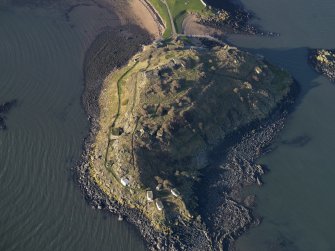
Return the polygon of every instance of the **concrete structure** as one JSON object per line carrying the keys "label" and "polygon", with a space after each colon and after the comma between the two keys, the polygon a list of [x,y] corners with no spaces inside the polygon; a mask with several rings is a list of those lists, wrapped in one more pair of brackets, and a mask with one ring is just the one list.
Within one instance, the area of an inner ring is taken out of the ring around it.
{"label": "concrete structure", "polygon": [[163,204],[161,200],[157,199],[156,202],[156,206],[159,211],[162,211],[164,207]]}
{"label": "concrete structure", "polygon": [[120,181],[123,186],[128,186],[129,184],[129,179],[125,178],[127,177],[122,177]]}
{"label": "concrete structure", "polygon": [[202,4],[206,7],[207,7],[207,4],[202,0],[200,0]]}
{"label": "concrete structure", "polygon": [[171,189],[171,194],[176,197],[179,197],[180,196],[180,192],[175,188]]}
{"label": "concrete structure", "polygon": [[255,66],[255,71],[257,74],[261,74],[262,73],[262,69],[261,68],[257,66],[256,68]]}
{"label": "concrete structure", "polygon": [[156,187],[156,190],[159,191],[162,189],[162,184],[158,184]]}
{"label": "concrete structure", "polygon": [[151,191],[147,191],[146,196],[148,201],[151,202],[153,201],[153,192]]}

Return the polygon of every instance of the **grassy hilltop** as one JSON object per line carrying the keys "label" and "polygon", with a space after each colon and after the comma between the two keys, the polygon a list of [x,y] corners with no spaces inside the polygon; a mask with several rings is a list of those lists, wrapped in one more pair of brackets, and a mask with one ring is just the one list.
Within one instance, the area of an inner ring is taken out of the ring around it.
{"label": "grassy hilltop", "polygon": [[[125,206],[138,209],[149,218],[155,228],[162,231],[169,231],[171,226],[178,223],[178,216],[187,222],[197,218],[198,212],[197,194],[193,190],[201,178],[198,172],[208,165],[207,155],[214,146],[225,140],[226,136],[253,122],[267,117],[288,93],[293,82],[287,73],[247,53],[228,46],[211,48],[197,47],[182,41],[173,41],[147,46],[124,67],[110,74],[105,81],[100,98],[100,128],[91,152],[90,171],[95,181],[106,194]],[[153,191],[154,200],[158,199],[163,202],[164,210],[158,210],[154,202],[148,202],[146,195],[148,190]],[[172,187],[179,190],[180,196],[176,197],[171,194]],[[121,183],[121,178],[127,178],[130,184],[124,187]],[[155,190],[158,185],[160,190]]]}

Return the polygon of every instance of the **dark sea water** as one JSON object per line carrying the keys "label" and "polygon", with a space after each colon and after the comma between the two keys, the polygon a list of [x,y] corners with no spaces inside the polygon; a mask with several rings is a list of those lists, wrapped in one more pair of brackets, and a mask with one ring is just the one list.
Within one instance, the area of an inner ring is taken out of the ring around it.
{"label": "dark sea water", "polygon": [[88,133],[88,123],[80,103],[80,99],[83,88],[83,75],[82,68],[85,52],[94,37],[94,32],[105,26],[115,22],[115,18],[102,9],[91,7],[80,7],[72,12],[70,22],[66,21],[65,16],[57,11],[50,9],[46,10],[0,5],[0,103],[16,98],[19,103],[8,116],[8,131],[0,131],[0,251],[55,251],[130,250],[144,250],[144,243],[135,229],[124,222],[118,222],[116,218],[90,208],[72,178],[70,170],[80,158],[83,139]]}
{"label": "dark sea water", "polygon": [[237,251],[335,251],[335,202],[334,198],[335,188],[335,86],[326,79],[316,74],[307,63],[307,48],[335,48],[335,0],[242,0],[243,4],[259,18],[254,22],[266,30],[280,33],[281,37],[268,38],[241,36],[230,36],[230,42],[249,51],[262,54],[267,60],[288,70],[300,83],[302,90],[295,110],[290,116],[286,126],[274,144],[273,151],[259,160],[271,170],[264,178],[265,185],[261,188],[250,188],[251,192],[255,192],[257,196],[257,204],[255,212],[264,218],[261,225],[248,231],[246,235],[242,236],[237,243]]}
{"label": "dark sea water", "polygon": [[[82,141],[88,132],[88,122],[79,101],[83,88],[83,77],[82,66],[85,52],[94,37],[94,31],[115,21],[115,17],[100,9],[92,7],[80,7],[72,13],[70,23],[56,10],[29,9],[0,4],[0,103],[14,98],[18,99],[18,106],[11,111],[7,123],[10,130],[0,133],[0,251],[81,250],[144,250],[144,245],[136,230],[124,222],[120,223],[114,217],[90,208],[72,179],[70,169],[80,157]],[[335,47],[335,0],[243,0],[244,4],[260,18],[256,22],[267,30],[282,33],[280,38],[261,38],[241,36],[231,36],[231,42],[250,51],[262,54],[271,62],[287,69],[301,83],[302,91],[295,111],[290,115],[287,125],[273,146],[274,151],[259,160],[266,165],[272,170],[264,178],[265,185],[261,189],[251,188],[257,195],[256,213],[264,218],[261,225],[249,231],[237,241],[237,251],[335,251],[334,227],[335,223],[335,151],[335,86],[324,78],[316,74],[307,63],[307,47]],[[210,0],[219,4],[220,0]]]}

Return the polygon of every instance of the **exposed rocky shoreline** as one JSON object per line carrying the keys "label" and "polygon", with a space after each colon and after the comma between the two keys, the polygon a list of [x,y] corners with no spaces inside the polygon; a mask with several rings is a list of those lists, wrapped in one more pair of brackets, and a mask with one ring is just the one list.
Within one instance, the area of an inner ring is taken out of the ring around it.
{"label": "exposed rocky shoreline", "polygon": [[[125,27],[125,30],[111,30],[104,34],[99,35],[88,50],[84,64],[85,88],[82,101],[90,122],[90,131],[88,136],[84,142],[82,157],[78,165],[74,167],[74,180],[78,182],[87,202],[94,208],[105,210],[114,214],[119,215],[137,228],[146,242],[150,250],[178,250],[182,249],[181,245],[177,239],[168,238],[162,234],[155,231],[151,226],[150,222],[140,213],[136,210],[125,207],[107,197],[93,180],[89,173],[89,153],[99,127],[98,122],[99,112],[98,97],[100,93],[102,83],[107,74],[114,69],[119,67],[126,63],[134,54],[140,50],[141,45],[150,42],[150,37],[142,29],[136,26],[131,26],[130,30]],[[200,237],[190,233],[191,242],[195,243],[199,250],[206,250],[206,247],[201,248],[203,244]],[[118,55],[117,60],[108,59],[108,62],[102,62],[97,59],[106,57],[113,55],[112,51],[122,51],[123,55]],[[129,32],[138,39],[137,43],[129,40],[125,34],[129,35]],[[107,44],[104,51],[100,51],[101,44]],[[189,232],[194,232],[193,226],[188,226]],[[128,50],[123,49],[127,46],[128,42]],[[99,53],[99,57],[95,56]],[[186,230],[184,234],[186,237]],[[185,244],[182,245],[186,248]]]}
{"label": "exposed rocky shoreline", "polygon": [[[291,93],[276,111],[267,119],[248,126],[236,134],[230,136],[231,140],[227,140],[213,151],[206,175],[199,184],[199,194],[203,194],[200,204],[202,218],[191,223],[181,221],[181,225],[175,226],[173,235],[166,236],[154,230],[148,220],[138,210],[125,207],[107,197],[91,178],[89,171],[89,153],[99,127],[98,123],[99,111],[98,98],[100,94],[102,83],[107,74],[125,64],[134,54],[140,50],[143,44],[150,43],[152,39],[146,31],[135,25],[127,25],[117,28],[107,29],[96,38],[87,52],[84,64],[85,88],[82,99],[84,109],[87,113],[90,124],[90,132],[84,142],[82,155],[79,164],[73,168],[74,179],[79,185],[88,203],[94,208],[104,210],[123,217],[127,221],[138,229],[146,242],[149,250],[223,250],[230,249],[235,239],[239,236],[252,224],[256,224],[260,221],[252,215],[253,197],[242,198],[240,192],[245,185],[261,184],[261,177],[265,170],[254,162],[262,155],[263,151],[272,141],[279,131],[283,128],[286,117],[292,106],[297,93],[297,88],[293,89]],[[247,22],[252,18],[251,14],[242,9],[231,6],[226,10],[230,13],[230,18],[222,25],[215,20],[205,24],[220,27],[231,32],[254,34],[265,34]],[[0,128],[5,127],[3,115],[17,102],[13,101],[0,106]],[[40,6],[43,1],[32,1],[36,6]],[[21,0],[15,2],[25,2]]]}
{"label": "exposed rocky shoreline", "polygon": [[[265,170],[254,162],[262,155],[264,147],[268,147],[276,135],[283,127],[288,113],[292,107],[299,88],[295,87],[285,100],[268,119],[252,124],[230,137],[230,141],[225,140],[224,144],[219,146],[212,154],[212,160],[210,164],[210,174],[205,177],[199,185],[199,194],[203,194],[200,204],[202,220],[181,224],[175,227],[173,235],[166,236],[155,231],[148,220],[135,209],[127,208],[108,198],[90,177],[89,170],[89,153],[99,127],[97,121],[99,114],[98,97],[100,93],[102,81],[110,71],[123,65],[140,49],[142,44],[149,43],[151,39],[145,31],[136,26],[128,26],[117,30],[109,30],[99,35],[93,43],[87,53],[84,65],[85,83],[85,90],[83,94],[83,105],[88,115],[90,123],[90,132],[84,143],[84,149],[80,163],[74,170],[75,181],[78,181],[85,198],[92,207],[108,211],[116,215],[120,215],[137,228],[145,240],[150,250],[220,250],[230,249],[232,243],[239,236],[252,224],[258,224],[259,220],[252,215],[252,197],[242,198],[240,192],[244,186],[255,184],[261,185],[261,176]],[[252,33],[253,29],[248,30],[244,28],[239,30]],[[240,28],[238,23],[236,29]],[[219,233],[214,236],[214,232]]]}
{"label": "exposed rocky shoreline", "polygon": [[[260,221],[252,215],[252,197],[242,198],[240,192],[244,186],[255,184],[261,184],[261,176],[264,172],[263,168],[255,164],[256,159],[262,154],[262,149],[268,146],[276,135],[282,128],[288,112],[291,108],[297,93],[297,87],[295,86],[285,100],[268,119],[250,125],[236,134],[229,136],[230,140],[225,140],[211,155],[210,167],[206,171],[206,175],[199,185],[199,194],[203,194],[200,204],[202,219],[189,223],[180,221],[184,223],[174,227],[174,234],[166,236],[155,231],[148,220],[138,210],[125,207],[107,197],[89,175],[89,153],[96,134],[99,129],[97,120],[99,113],[97,98],[100,92],[101,83],[106,73],[128,61],[132,55],[130,51],[117,61],[111,61],[102,69],[99,60],[95,63],[91,61],[99,50],[102,41],[113,41],[105,35],[100,35],[90,48],[85,61],[85,71],[86,87],[83,96],[83,104],[89,116],[91,125],[90,135],[85,141],[81,164],[76,167],[75,174],[86,199],[94,208],[101,209],[120,215],[137,227],[144,238],[150,250],[219,250],[230,247],[234,240],[239,236],[252,224],[256,224]],[[110,54],[110,51],[106,50],[98,55],[103,57],[104,53]],[[133,54],[138,51],[140,47],[133,47]],[[121,34],[120,39],[127,39]],[[224,154],[224,158],[218,158]],[[125,45],[124,41],[120,44]],[[112,46],[113,49],[118,50]]]}
{"label": "exposed rocky shoreline", "polygon": [[[251,225],[260,223],[259,219],[255,218],[252,213],[252,197],[242,198],[240,192],[242,188],[253,184],[261,185],[261,177],[265,170],[254,162],[263,154],[262,150],[269,146],[276,135],[283,127],[288,113],[292,108],[297,92],[296,88],[286,100],[268,120],[259,122],[255,125],[251,125],[238,135],[231,136],[232,140],[224,148],[220,147],[217,153],[213,153],[213,163],[211,163],[210,174],[203,179],[199,187],[199,193],[204,195],[200,201],[200,205],[204,221],[206,225],[196,222],[191,225],[186,223],[175,228],[174,236],[166,236],[155,231],[145,217],[135,209],[127,208],[108,198],[92,180],[89,174],[89,158],[87,154],[94,139],[98,126],[95,120],[91,120],[92,124],[90,136],[85,140],[85,150],[82,156],[82,161],[76,170],[76,178],[87,201],[93,208],[105,210],[117,215],[121,215],[130,223],[136,226],[145,240],[150,250],[219,250],[229,248],[235,239],[241,235]],[[212,232],[220,233],[220,235],[211,236]],[[219,158],[216,156],[222,156],[223,151],[225,158]]]}
{"label": "exposed rocky shoreline", "polygon": [[295,82],[293,87],[285,99],[273,112],[268,118],[254,123],[231,135],[227,141],[217,147],[211,155],[212,162],[205,177],[198,188],[202,193],[200,204],[202,211],[203,218],[209,228],[210,232],[220,233],[212,237],[214,250],[221,250],[219,245],[223,245],[224,250],[230,249],[236,239],[251,225],[256,225],[260,223],[260,219],[253,215],[252,210],[254,203],[255,197],[251,195],[244,197],[241,194],[243,187],[254,185],[262,186],[262,181],[261,176],[267,171],[266,167],[257,164],[257,159],[263,155],[279,132],[284,127],[287,116],[293,110],[294,106],[295,100],[299,92],[299,85]]}
{"label": "exposed rocky shoreline", "polygon": [[204,25],[218,29],[230,33],[246,34],[251,35],[274,36],[279,36],[279,34],[277,33],[262,30],[261,28],[249,22],[256,16],[253,13],[244,8],[244,7],[241,3],[237,4],[236,2],[230,0],[228,1],[224,1],[220,4],[220,8],[211,7],[212,12],[216,14],[207,18],[201,18],[199,22]]}
{"label": "exposed rocky shoreline", "polygon": [[330,81],[335,82],[335,49],[331,50],[319,49],[310,49],[309,52],[309,59],[308,57],[309,62],[312,66],[317,72],[326,76]]}
{"label": "exposed rocky shoreline", "polygon": [[151,38],[144,30],[137,26],[132,25],[117,29],[110,29],[97,36],[95,40],[87,51],[84,63],[85,88],[82,98],[82,104],[88,116],[90,124],[90,132],[84,142],[82,157],[78,165],[74,167],[74,180],[78,182],[81,189],[86,200],[93,208],[106,210],[114,214],[121,215],[130,223],[134,225],[140,230],[141,234],[146,241],[151,246],[167,244],[167,239],[152,229],[148,220],[136,211],[122,206],[116,202],[109,199],[101,190],[92,179],[89,173],[89,153],[99,127],[97,120],[99,116],[99,108],[98,99],[104,78],[114,69],[122,66],[137,52],[141,49],[142,45],[150,42]]}

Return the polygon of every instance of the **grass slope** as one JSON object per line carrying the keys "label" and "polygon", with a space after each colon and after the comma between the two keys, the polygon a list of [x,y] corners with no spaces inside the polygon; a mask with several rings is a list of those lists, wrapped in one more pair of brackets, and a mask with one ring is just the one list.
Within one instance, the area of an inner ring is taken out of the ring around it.
{"label": "grass slope", "polygon": [[[177,33],[182,33],[182,23],[187,13],[192,12],[202,13],[207,10],[200,0],[165,0],[171,12],[174,24],[176,28]],[[163,35],[163,38],[167,38],[171,37],[172,33],[171,21],[168,12],[167,7],[162,0],[149,0],[150,2],[155,8],[157,10],[164,21],[166,26],[166,29]]]}
{"label": "grass slope", "polygon": [[[99,102],[101,111],[99,120],[100,128],[93,146],[90,167],[92,177],[106,194],[127,207],[136,208],[149,218],[153,226],[157,229],[166,232],[170,230],[173,224],[178,224],[179,215],[183,220],[192,221],[198,214],[197,194],[193,190],[200,178],[200,170],[207,167],[207,153],[220,142],[224,141],[226,136],[252,122],[265,118],[287,94],[293,81],[287,73],[264,62],[249,54],[227,46],[214,48],[192,47],[181,41],[171,41],[164,44],[147,46],[130,61],[128,65],[110,74],[105,81]],[[158,211],[154,203],[146,201],[146,193],[149,189],[154,192],[154,198],[163,201],[164,210]],[[122,186],[119,180],[123,177],[127,177],[131,184],[127,187]],[[177,188],[182,196],[176,197],[171,194],[171,188]],[[158,192],[155,188],[158,184],[162,187]]]}

